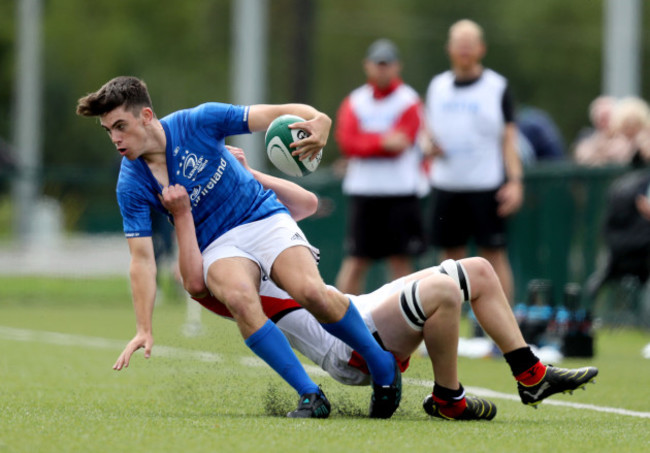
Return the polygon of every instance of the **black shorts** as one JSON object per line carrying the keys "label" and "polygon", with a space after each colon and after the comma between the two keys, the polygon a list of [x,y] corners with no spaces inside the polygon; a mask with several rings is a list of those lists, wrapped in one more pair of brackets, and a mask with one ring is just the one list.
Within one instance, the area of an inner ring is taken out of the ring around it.
{"label": "black shorts", "polygon": [[450,248],[464,246],[472,239],[478,247],[491,248],[502,248],[506,246],[506,219],[498,216],[496,194],[498,189],[486,191],[460,192],[451,192],[434,188],[432,192],[432,213],[431,238],[433,247]]}
{"label": "black shorts", "polygon": [[424,252],[425,248],[424,233],[420,201],[416,196],[385,197],[350,196],[348,206],[348,228],[345,247],[347,253],[351,256],[362,258],[379,259],[397,255],[408,255],[413,256]]}

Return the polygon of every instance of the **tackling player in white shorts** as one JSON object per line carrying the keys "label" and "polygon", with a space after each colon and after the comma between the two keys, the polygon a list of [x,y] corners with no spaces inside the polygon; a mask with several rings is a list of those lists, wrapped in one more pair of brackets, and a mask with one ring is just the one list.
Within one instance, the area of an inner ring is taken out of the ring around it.
{"label": "tackling player in white shorts", "polygon": [[[441,264],[393,281],[368,294],[349,297],[358,309],[370,331],[385,349],[393,353],[403,371],[407,368],[410,356],[424,340],[432,364],[435,380],[433,392],[425,397],[423,407],[428,414],[439,418],[459,420],[493,419],[497,407],[488,400],[466,395],[457,375],[457,349],[462,301],[469,301],[480,324],[501,350],[517,381],[522,403],[534,406],[550,395],[575,389],[593,380],[599,370],[592,367],[568,370],[542,365],[526,343],[492,266],[484,258],[468,258],[459,261],[447,260]],[[269,280],[260,282],[260,294],[266,315],[276,323],[294,347],[340,382],[349,385],[369,385],[370,377],[362,358],[347,345],[325,331],[315,318],[291,299],[289,295]],[[190,208],[187,192],[180,186],[170,186],[163,191],[163,202],[175,218],[191,220],[175,222],[179,248],[179,264],[185,287],[196,300],[213,312],[231,318],[227,308],[209,293],[203,283],[201,258],[190,216],[180,216]],[[272,189],[293,215],[300,218],[315,211],[314,198],[308,191],[288,181],[252,170],[248,167],[242,149],[229,148],[239,161],[267,188]]]}

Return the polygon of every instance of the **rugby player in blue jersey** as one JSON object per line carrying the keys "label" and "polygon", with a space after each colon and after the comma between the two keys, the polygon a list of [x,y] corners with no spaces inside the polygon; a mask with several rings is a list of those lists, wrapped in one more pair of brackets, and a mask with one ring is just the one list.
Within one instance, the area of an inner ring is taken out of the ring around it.
{"label": "rugby player in blue jersey", "polygon": [[370,406],[370,417],[387,419],[394,413],[401,399],[401,373],[393,355],[382,349],[370,333],[353,304],[343,294],[326,287],[317,268],[317,250],[308,243],[298,226],[272,191],[267,190],[225,149],[225,137],[265,130],[274,119],[283,114],[295,114],[307,120],[290,126],[307,130],[309,136],[293,144],[302,159],[310,159],[325,146],[331,125],[330,117],[312,107],[302,104],[238,106],[214,102],[175,112],[161,119],[157,118],[145,83],[134,77],[121,76],[110,80],[98,90],[78,99],[77,115],[100,117],[100,123],[123,158],[117,184],[117,196],[131,256],[130,273],[137,332],[112,367],[118,371],[128,366],[132,353],[144,347],[146,358],[150,356],[153,345],[152,317],[156,290],[156,271],[151,234],[150,206],[168,215],[159,198],[164,187],[181,184],[190,196],[197,237],[202,256],[205,282],[210,292],[230,310],[247,345],[289,383],[300,394],[299,406],[288,416],[326,418],[330,412],[330,405],[322,391],[307,375],[282,333],[263,313],[258,292],[261,280],[269,278],[315,316],[324,329],[350,346],[365,359],[372,376],[373,390]]}

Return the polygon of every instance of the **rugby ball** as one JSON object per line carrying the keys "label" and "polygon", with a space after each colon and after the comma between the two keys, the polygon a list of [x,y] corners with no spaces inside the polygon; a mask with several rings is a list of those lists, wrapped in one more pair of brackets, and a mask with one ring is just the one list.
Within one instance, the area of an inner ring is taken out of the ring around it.
{"label": "rugby ball", "polygon": [[274,120],[269,126],[266,132],[265,139],[266,151],[269,159],[275,167],[287,175],[295,177],[302,177],[315,171],[319,166],[322,156],[322,149],[313,160],[307,159],[300,161],[298,156],[291,155],[298,148],[290,148],[290,144],[306,137],[308,133],[301,129],[289,129],[288,125],[298,122],[303,122],[306,120],[294,115],[282,115]]}

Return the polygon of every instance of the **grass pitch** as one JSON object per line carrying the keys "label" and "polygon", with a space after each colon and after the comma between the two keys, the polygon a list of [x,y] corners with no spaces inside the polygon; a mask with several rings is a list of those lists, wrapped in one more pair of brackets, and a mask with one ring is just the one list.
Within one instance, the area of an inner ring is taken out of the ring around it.
{"label": "grass pitch", "polygon": [[[405,378],[403,402],[392,420],[371,420],[366,417],[370,389],[345,387],[322,375],[315,375],[333,404],[333,414],[328,420],[288,420],[282,415],[295,407],[297,395],[245,347],[233,323],[203,312],[203,335],[189,339],[180,334],[186,313],[184,300],[170,296],[156,310],[154,324],[155,344],[152,359],[146,360],[137,352],[128,369],[117,373],[110,368],[135,329],[127,279],[86,279],[4,278],[0,279],[0,452],[138,452],[355,451],[359,452],[392,451],[491,451],[649,451],[650,443],[650,361],[641,357],[640,351],[650,340],[650,333],[631,330],[604,330],[597,333],[597,354],[594,360],[565,360],[560,366],[575,367],[590,364],[601,368],[596,384],[572,395],[557,395],[549,400],[565,402],[572,406],[559,406],[543,403],[537,411],[507,398],[494,398],[499,413],[492,422],[447,422],[430,419],[421,408],[421,401],[430,389],[432,377],[428,360],[415,356]],[[463,384],[515,396],[516,386],[503,359],[472,360],[460,358],[459,371]],[[611,408],[623,409],[629,412],[614,412]]]}

